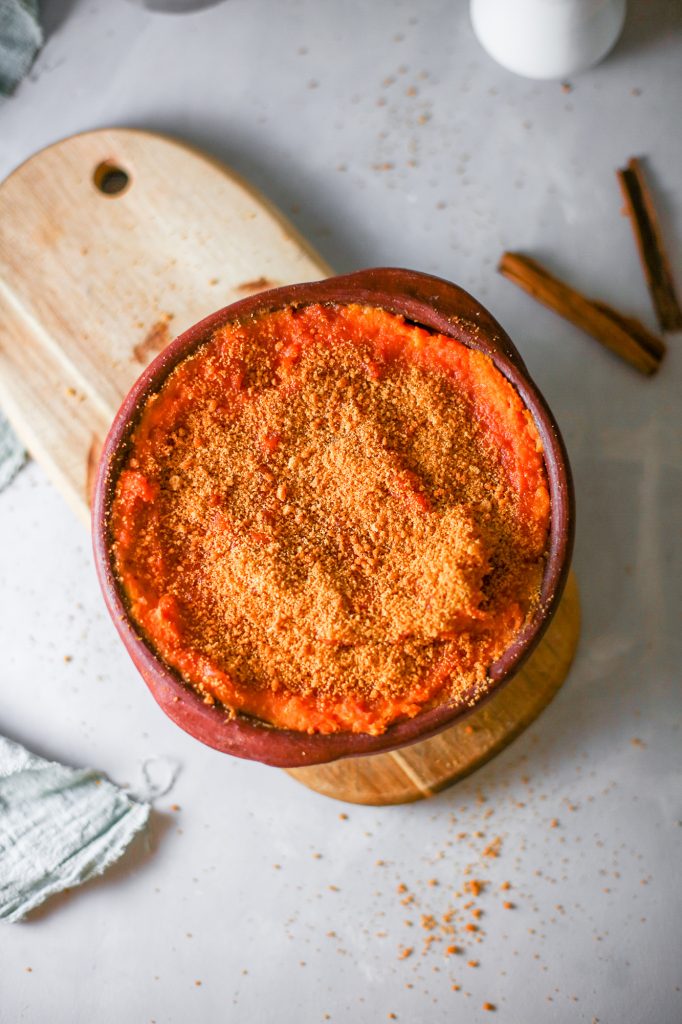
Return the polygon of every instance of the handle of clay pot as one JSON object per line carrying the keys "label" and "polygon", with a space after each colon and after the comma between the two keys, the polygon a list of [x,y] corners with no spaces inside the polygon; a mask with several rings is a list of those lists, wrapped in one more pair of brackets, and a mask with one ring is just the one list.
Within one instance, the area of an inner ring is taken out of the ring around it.
{"label": "handle of clay pot", "polygon": [[368,293],[374,293],[374,300],[383,305],[400,305],[411,319],[457,338],[467,344],[472,343],[492,356],[499,355],[508,360],[519,370],[526,372],[524,363],[508,335],[494,317],[467,291],[443,279],[419,272],[397,268],[372,268],[329,280],[338,287],[344,285]]}

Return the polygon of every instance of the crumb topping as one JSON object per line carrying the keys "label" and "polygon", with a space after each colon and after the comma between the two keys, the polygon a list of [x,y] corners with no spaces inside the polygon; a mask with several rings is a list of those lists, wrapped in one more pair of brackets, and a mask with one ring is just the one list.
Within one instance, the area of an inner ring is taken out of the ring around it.
{"label": "crumb topping", "polygon": [[157,652],[209,701],[258,715],[275,724],[312,731],[383,731],[391,721],[445,700],[472,700],[472,688],[484,689],[489,665],[500,656],[537,605],[549,519],[549,501],[539,435],[518,394],[486,356],[375,307],[310,305],[224,326],[170,374],[159,392],[147,401],[116,484],[111,523],[113,562],[135,622]]}

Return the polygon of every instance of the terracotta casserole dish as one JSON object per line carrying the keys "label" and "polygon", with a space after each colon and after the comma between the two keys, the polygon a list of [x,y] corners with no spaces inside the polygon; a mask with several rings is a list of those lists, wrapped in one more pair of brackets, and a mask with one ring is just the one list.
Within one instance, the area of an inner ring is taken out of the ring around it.
{"label": "terracotta casserole dish", "polygon": [[[441,279],[402,269],[371,269],[318,282],[282,287],[241,300],[207,317],[174,340],[141,375],[125,399],[106,438],[98,470],[92,513],[93,540],[96,568],[109,613],[130,656],[162,710],[182,729],[218,751],[280,767],[297,767],[390,750],[435,735],[497,692],[517,671],[538,644],[559,603],[570,566],[574,524],[573,488],[566,452],[553,417],[509,337],[489,313],[466,291]],[[210,705],[158,656],[137,630],[112,564],[111,513],[116,481],[131,444],[131,436],[147,399],[158,391],[175,366],[199,349],[219,327],[232,321],[310,304],[357,305],[381,308],[419,326],[452,339],[489,357],[497,370],[511,383],[531,416],[541,440],[551,508],[546,557],[538,607],[503,654],[488,668],[489,687],[480,700],[477,692],[471,702],[444,703],[392,724],[380,735],[355,732],[309,733],[274,727],[246,714],[227,715],[219,704]]]}

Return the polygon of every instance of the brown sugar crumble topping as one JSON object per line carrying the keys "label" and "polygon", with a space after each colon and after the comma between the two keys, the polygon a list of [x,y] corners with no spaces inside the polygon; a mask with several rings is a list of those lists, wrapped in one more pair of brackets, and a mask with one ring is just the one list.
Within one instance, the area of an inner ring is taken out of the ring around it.
{"label": "brown sugar crumble topping", "polygon": [[172,371],[158,393],[147,399],[116,484],[111,518],[112,560],[133,619],[154,650],[210,703],[257,716],[277,726],[312,732],[383,732],[391,722],[445,701],[470,703],[487,688],[487,673],[538,606],[549,520],[549,503],[541,443],[533,421],[513,387],[483,354],[376,307],[310,305],[225,325]]}

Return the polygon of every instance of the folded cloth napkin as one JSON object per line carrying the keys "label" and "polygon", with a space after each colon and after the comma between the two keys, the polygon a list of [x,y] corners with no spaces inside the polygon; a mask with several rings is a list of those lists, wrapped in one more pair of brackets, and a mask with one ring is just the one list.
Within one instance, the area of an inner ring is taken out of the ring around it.
{"label": "folded cloth napkin", "polygon": [[52,894],[80,884],[100,874],[121,856],[136,833],[146,825],[150,811],[150,803],[134,801],[99,773],[91,769],[76,769],[45,760],[6,738],[0,737],[0,920],[18,921]]}
{"label": "folded cloth napkin", "polygon": [[[37,0],[0,0],[0,94],[9,95],[27,73],[43,40]],[[25,461],[25,451],[0,412],[0,491],[8,484]]]}
{"label": "folded cloth napkin", "polygon": [[7,95],[11,94],[18,83],[27,73],[43,40],[37,0],[0,0],[0,93]]}
{"label": "folded cloth napkin", "polygon": [[0,492],[8,485],[26,461],[26,454],[22,445],[7,421],[0,411]]}

